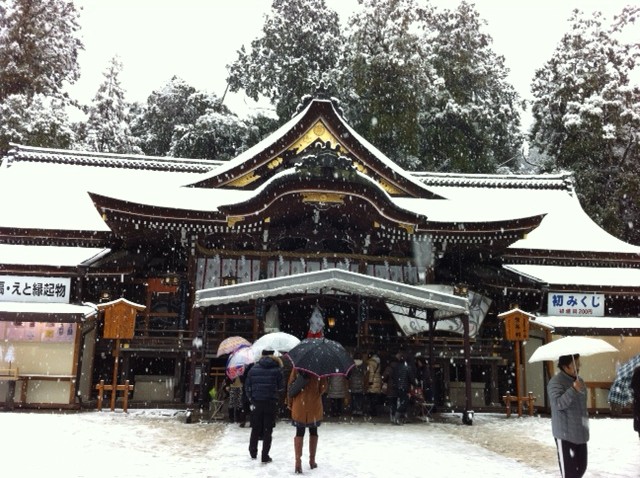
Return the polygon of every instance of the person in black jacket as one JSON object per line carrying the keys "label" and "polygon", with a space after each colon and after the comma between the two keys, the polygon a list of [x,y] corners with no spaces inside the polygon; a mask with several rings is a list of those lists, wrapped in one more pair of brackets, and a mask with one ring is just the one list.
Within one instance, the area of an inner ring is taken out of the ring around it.
{"label": "person in black jacket", "polygon": [[634,369],[631,382],[631,386],[633,393],[634,400],[633,407],[633,421],[634,431],[638,432],[640,437],[640,365]]}
{"label": "person in black jacket", "polygon": [[415,372],[412,367],[407,363],[404,351],[399,351],[391,362],[387,367],[383,376],[383,382],[387,383],[387,397],[389,401],[390,417],[391,424],[402,425],[409,405],[409,394],[411,386],[416,386]]}
{"label": "person in black jacket", "polygon": [[269,455],[272,439],[272,432],[276,421],[279,393],[284,390],[284,380],[281,369],[282,363],[278,358],[273,356],[274,350],[264,349],[260,359],[250,370],[245,381],[245,393],[250,402],[251,414],[250,424],[252,429],[250,434],[249,451],[252,458],[257,458],[259,438],[263,440],[261,459],[262,463],[268,463],[272,461]]}

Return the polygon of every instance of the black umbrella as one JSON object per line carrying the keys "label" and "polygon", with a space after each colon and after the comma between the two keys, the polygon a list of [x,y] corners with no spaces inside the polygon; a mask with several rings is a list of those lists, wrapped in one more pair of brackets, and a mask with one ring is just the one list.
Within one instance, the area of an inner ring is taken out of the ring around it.
{"label": "black umbrella", "polygon": [[352,358],[342,345],[337,342],[324,338],[313,338],[303,340],[289,351],[288,354],[295,369],[308,372],[319,377],[323,377],[333,375],[347,375],[351,369],[355,364]]}

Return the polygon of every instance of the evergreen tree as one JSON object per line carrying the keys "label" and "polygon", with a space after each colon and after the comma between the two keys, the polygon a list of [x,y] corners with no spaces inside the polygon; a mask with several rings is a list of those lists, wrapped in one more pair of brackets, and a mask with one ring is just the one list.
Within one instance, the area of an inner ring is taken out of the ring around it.
{"label": "evergreen tree", "polygon": [[432,94],[428,97],[420,118],[422,129],[420,155],[424,160],[422,167],[427,169],[471,173],[495,173],[500,167],[509,166],[516,170],[524,139],[520,129],[520,108],[525,108],[514,88],[507,80],[508,71],[502,56],[498,56],[492,49],[492,38],[481,30],[486,24],[472,5],[463,0],[456,9],[433,13],[428,20],[434,34],[428,39],[433,50],[432,65],[439,83],[439,88],[428,90]]}
{"label": "evergreen tree", "polygon": [[177,125],[169,155],[176,156],[206,159],[227,160],[234,157],[247,148],[247,142],[249,131],[247,124],[225,110],[221,112],[210,109],[192,124]]}
{"label": "evergreen tree", "polygon": [[152,92],[139,113],[132,121],[131,128],[133,133],[139,140],[139,145],[145,154],[160,156],[169,154],[174,140],[174,135],[181,135],[185,125],[194,125],[197,119],[211,109],[219,106],[216,97],[198,91],[183,80],[175,76],[161,88]]}
{"label": "evergreen tree", "polygon": [[38,93],[53,95],[59,94],[65,82],[72,83],[79,78],[79,68],[77,60],[79,50],[83,49],[83,43],[75,36],[80,28],[78,22],[78,12],[73,2],[69,0],[0,0],[0,103],[10,95],[21,94],[32,96]]}
{"label": "evergreen tree", "polygon": [[70,147],[74,138],[65,109],[70,102],[61,91],[65,83],[74,83],[79,76],[78,53],[84,46],[76,36],[79,29],[78,13],[72,1],[68,0],[0,0],[0,158],[8,151],[10,142],[23,143],[44,147]]}
{"label": "evergreen tree", "polygon": [[135,145],[136,139],[131,134],[127,121],[128,106],[125,100],[125,93],[121,85],[119,76],[122,70],[122,62],[116,57],[111,59],[107,69],[104,73],[104,80],[99,87],[91,105],[88,109],[89,115],[86,127],[86,135],[82,146],[91,151],[118,153],[141,153],[141,149]]}
{"label": "evergreen tree", "polygon": [[419,120],[425,104],[425,98],[432,94],[434,71],[429,62],[431,51],[425,35],[428,28],[426,21],[428,12],[417,4],[416,0],[363,0],[362,9],[349,19],[348,35],[344,58],[340,68],[340,90],[346,113],[356,130],[397,163],[412,169],[419,165],[418,161],[420,128]]}
{"label": "evergreen tree", "polygon": [[0,102],[0,152],[4,155],[9,149],[10,142],[40,147],[46,147],[62,149],[70,148],[74,144],[75,138],[67,113],[67,106],[66,102],[39,94],[32,96],[22,95],[10,95]]}
{"label": "evergreen tree", "polygon": [[276,107],[276,112],[282,123],[288,120],[294,113],[297,105],[303,96],[314,91],[316,87],[325,77],[329,77],[336,66],[342,50],[343,40],[337,13],[327,8],[324,0],[273,0],[271,14],[266,16],[262,36],[252,41],[250,52],[243,47],[238,52],[238,59],[228,67],[228,83],[231,92],[243,90],[248,96],[257,101],[261,95],[269,99]]}
{"label": "evergreen tree", "polygon": [[640,244],[640,194],[640,167],[638,143],[640,139],[640,88],[630,83],[630,73],[636,67],[640,51],[637,44],[624,44],[618,38],[618,33],[631,25],[640,11],[638,7],[627,7],[608,29],[604,27],[602,16],[598,11],[588,18],[576,9],[570,19],[570,30],[562,38],[551,59],[536,72],[532,85],[534,122],[531,135],[532,144],[555,159],[558,168],[570,170],[575,174],[578,195],[585,210],[607,231],[634,244]]}

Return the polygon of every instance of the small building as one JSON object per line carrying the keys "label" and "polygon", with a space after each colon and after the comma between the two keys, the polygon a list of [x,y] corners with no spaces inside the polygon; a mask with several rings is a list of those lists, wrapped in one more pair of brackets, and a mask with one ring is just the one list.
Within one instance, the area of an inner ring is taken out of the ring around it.
{"label": "small building", "polygon": [[[121,298],[145,306],[136,315],[134,336],[120,347],[118,380],[135,384],[130,406],[206,404],[209,391],[224,375],[225,357],[216,357],[217,346],[227,336],[240,335],[252,342],[267,330],[283,330],[304,339],[313,313],[320,314],[325,323],[324,334],[357,354],[377,351],[385,359],[401,347],[428,357],[439,406],[457,410],[500,406],[501,395],[512,389],[513,345],[504,339],[499,314],[517,305],[558,333],[609,335],[626,344],[618,360],[640,349],[640,248],[614,238],[596,225],[581,209],[570,174],[538,175],[482,175],[411,172],[401,168],[348,126],[335,102],[320,95],[305,102],[297,115],[267,138],[228,162],[81,152],[14,145],[0,167],[0,195],[5,206],[0,212],[0,341],[5,350],[0,366],[6,369],[6,347],[14,346],[19,381],[32,381],[22,374],[69,375],[73,385],[43,397],[27,389],[26,397],[14,395],[14,406],[90,406],[96,399],[95,383],[112,381],[114,340],[103,338],[104,321],[98,304]],[[46,341],[27,341],[19,330],[32,321],[44,331],[74,328],[72,367],[50,368]],[[60,283],[63,278],[67,292],[60,304],[38,303],[38,316],[19,305],[26,291],[38,284]],[[538,396],[543,396],[544,369],[533,367],[526,373]],[[587,301],[590,307],[558,308],[559,301]],[[535,330],[526,348],[530,351],[545,335]],[[616,365],[612,362],[601,378],[611,379]],[[589,326],[594,315],[604,327]],[[21,353],[29,345],[30,363]]]}

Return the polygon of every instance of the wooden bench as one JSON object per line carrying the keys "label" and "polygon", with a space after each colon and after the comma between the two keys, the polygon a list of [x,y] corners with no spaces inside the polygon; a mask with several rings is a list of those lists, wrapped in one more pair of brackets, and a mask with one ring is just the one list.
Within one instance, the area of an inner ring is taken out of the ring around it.
{"label": "wooden bench", "polygon": [[537,397],[534,397],[532,392],[529,392],[527,396],[522,397],[512,396],[509,391],[503,398],[506,406],[506,413],[507,417],[511,417],[511,407],[512,403],[516,403],[518,410],[518,416],[520,417],[522,414],[522,405],[525,401],[527,404],[528,412],[529,416],[533,416],[534,408],[534,403]]}
{"label": "wooden bench", "polygon": [[129,392],[134,390],[134,385],[130,385],[128,380],[126,380],[124,385],[116,385],[115,387],[112,385],[105,385],[102,379],[95,387],[98,391],[98,397],[97,408],[100,412],[102,409],[103,396],[105,391],[112,391],[111,406],[111,411],[114,411],[115,407],[115,399],[118,391],[124,391],[123,402],[123,411],[126,412],[128,411],[128,402]]}

